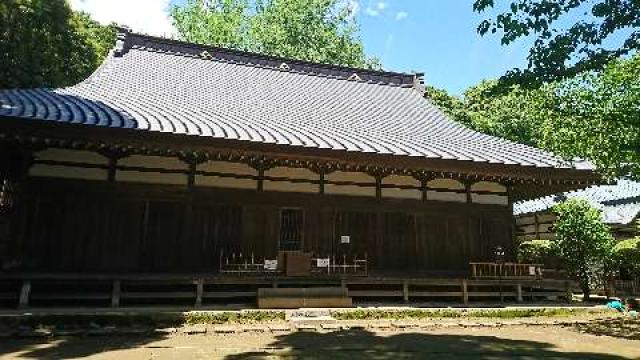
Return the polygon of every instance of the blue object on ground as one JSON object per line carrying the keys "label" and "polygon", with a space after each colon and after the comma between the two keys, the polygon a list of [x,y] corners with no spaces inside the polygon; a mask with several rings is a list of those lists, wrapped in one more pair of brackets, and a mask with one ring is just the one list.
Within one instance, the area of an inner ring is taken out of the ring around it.
{"label": "blue object on ground", "polygon": [[625,308],[624,309],[624,304],[619,300],[612,300],[607,303],[606,306],[611,309],[614,309],[620,312],[624,312]]}

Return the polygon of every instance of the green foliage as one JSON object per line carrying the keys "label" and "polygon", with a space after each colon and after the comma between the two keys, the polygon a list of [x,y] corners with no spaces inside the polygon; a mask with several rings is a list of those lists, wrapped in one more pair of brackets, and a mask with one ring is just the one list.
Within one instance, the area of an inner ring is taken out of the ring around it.
{"label": "green foliage", "polygon": [[602,222],[600,211],[594,208],[585,200],[573,198],[557,205],[552,209],[558,217],[554,226],[556,237],[555,241],[558,251],[558,255],[570,275],[579,281],[586,299],[588,299],[591,285],[604,281],[613,267],[612,256],[612,249],[614,245],[614,240],[607,225]]}
{"label": "green foliage", "polygon": [[111,26],[104,27],[92,20],[85,14],[72,12],[65,0],[7,0],[0,3],[0,43],[2,47],[0,51],[0,88],[55,87],[71,85],[83,80],[95,70],[115,41],[115,28]]}
{"label": "green foliage", "polygon": [[599,309],[580,309],[558,308],[537,308],[535,309],[461,309],[457,310],[451,309],[415,309],[397,310],[365,309],[333,311],[331,316],[338,320],[405,320],[412,319],[416,320],[425,319],[462,318],[490,318],[509,319],[533,317],[565,317],[582,315],[597,314],[601,312]]}
{"label": "green foliage", "polygon": [[499,83],[495,81],[484,81],[478,85],[470,88],[464,92],[465,107],[473,128],[487,134],[505,138],[516,142],[539,147],[540,132],[541,128],[540,124],[543,120],[539,115],[545,112],[541,101],[543,89],[526,90],[516,85],[509,88],[504,91],[498,91]]}
{"label": "green foliage", "polygon": [[242,324],[253,323],[270,322],[274,321],[285,320],[285,313],[282,311],[242,311],[240,312],[189,312],[184,314],[184,322],[189,325],[200,324],[214,324],[237,323]]}
{"label": "green foliage", "polygon": [[508,139],[520,143],[540,147],[542,126],[545,103],[541,101],[544,89],[524,89],[518,86],[513,86],[506,89],[499,89],[499,81],[483,81],[483,82],[466,90],[462,99],[449,95],[446,91],[431,87],[426,87],[425,96],[454,119],[479,132]]}
{"label": "green foliage", "polygon": [[530,241],[523,241],[518,245],[517,254],[517,258],[519,262],[524,263],[544,264],[547,265],[556,262],[557,251],[552,240],[532,240]]}
{"label": "green foliage", "polygon": [[268,0],[250,2],[246,0],[222,0],[212,1],[207,5],[201,0],[189,0],[186,4],[172,7],[172,16],[181,38],[188,41],[257,52],[271,55],[330,64],[370,68],[379,68],[377,59],[366,57],[362,43],[357,35],[358,27],[351,13],[351,9],[340,0],[318,0],[302,1]]}
{"label": "green foliage", "polygon": [[640,176],[640,54],[629,59],[612,61],[601,73],[586,73],[572,79],[545,85],[532,89],[515,85],[507,87],[497,81],[485,81],[467,90],[461,100],[448,95],[441,90],[426,91],[426,95],[455,119],[480,132],[509,139],[513,141],[530,145],[550,151],[569,160],[576,158],[588,159],[596,165],[601,173],[611,178],[623,176]]}
{"label": "green foliage", "polygon": [[602,172],[611,176],[640,175],[640,54],[630,59],[613,61],[599,74],[584,74],[574,79],[560,83],[544,99],[548,111],[542,132],[544,136],[542,146],[568,158],[578,156],[592,160]]}
{"label": "green foliage", "polygon": [[471,124],[465,104],[463,100],[455,96],[450,95],[445,90],[430,86],[425,86],[425,97],[438,107],[453,119],[471,127]]}
{"label": "green foliage", "polygon": [[[515,69],[506,75],[505,80],[521,83],[539,83],[572,77],[585,71],[599,70],[612,60],[631,54],[640,49],[640,2],[636,0],[511,0],[510,7],[499,10],[495,18],[482,21],[478,27],[478,32],[482,35],[489,33],[500,33],[502,44],[507,45],[521,38],[532,36],[536,37],[528,56],[529,64],[526,70]],[[495,0],[475,0],[473,8],[478,13],[495,10]],[[626,36],[625,41],[608,41],[617,36]]]}
{"label": "green foliage", "polygon": [[249,36],[249,5],[247,0],[225,0],[211,1],[208,7],[203,4],[202,0],[188,0],[186,4],[172,7],[171,13],[175,27],[183,40],[191,42],[209,44],[214,46],[241,49],[251,49],[252,45]]}
{"label": "green foliage", "polygon": [[619,241],[613,248],[613,255],[614,259],[620,268],[626,270],[631,275],[635,277],[640,277],[640,237],[636,237],[636,238]]}

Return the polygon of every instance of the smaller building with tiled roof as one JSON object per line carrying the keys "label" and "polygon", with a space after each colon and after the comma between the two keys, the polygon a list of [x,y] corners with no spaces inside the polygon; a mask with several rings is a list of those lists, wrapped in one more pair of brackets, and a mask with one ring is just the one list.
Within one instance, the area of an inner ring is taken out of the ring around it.
{"label": "smaller building with tiled roof", "polygon": [[554,218],[551,211],[554,206],[568,199],[577,198],[586,200],[594,207],[602,211],[603,222],[609,225],[617,238],[627,238],[635,235],[638,230],[638,220],[640,216],[640,183],[627,178],[620,178],[615,184],[605,185],[596,185],[580,190],[566,192],[530,200],[517,202],[514,205],[514,214],[517,224],[517,235],[519,240],[540,239],[546,239],[553,238],[553,232],[552,225]]}

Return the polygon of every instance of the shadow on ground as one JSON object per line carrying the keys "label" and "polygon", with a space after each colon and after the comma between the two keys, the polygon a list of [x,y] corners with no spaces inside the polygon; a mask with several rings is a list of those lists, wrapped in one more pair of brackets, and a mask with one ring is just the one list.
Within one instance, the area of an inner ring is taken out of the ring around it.
{"label": "shadow on ground", "polygon": [[7,341],[0,339],[0,358],[4,358],[4,355],[10,354],[19,358],[52,360],[56,359],[72,359],[81,358],[100,353],[133,348],[142,347],[150,343],[164,339],[165,335],[125,335],[121,336],[77,336],[46,338],[22,339],[14,339]]}
{"label": "shadow on ground", "polygon": [[[182,347],[194,348],[191,352],[183,351],[180,356],[172,352],[176,345],[162,340],[166,339],[165,335],[87,336],[0,340],[0,358],[11,357],[30,359],[74,359],[105,353],[110,356],[125,359],[154,358],[163,354],[173,356],[168,358],[187,359],[194,355],[200,358],[220,358],[224,355],[219,352],[224,348],[227,360],[246,359],[300,358],[307,359],[443,359],[471,359],[492,360],[496,359],[607,360],[626,359],[619,356],[605,354],[609,349],[602,349],[603,353],[561,352],[554,344],[538,341],[505,339],[494,336],[467,334],[459,335],[412,332],[398,333],[376,333],[360,329],[351,329],[327,333],[305,332],[295,332],[267,338],[272,343],[262,344],[260,336],[246,335],[248,343],[241,339],[232,344],[232,338],[239,335],[216,336],[215,340],[195,335],[192,340],[184,339],[179,342]],[[129,349],[143,350],[133,353],[117,351]]]}
{"label": "shadow on ground", "polygon": [[640,340],[640,319],[616,318],[617,319],[612,319],[593,321],[586,324],[580,324],[575,326],[575,329],[583,333],[600,336],[608,336],[632,340]]}
{"label": "shadow on ground", "polygon": [[410,333],[386,336],[381,336],[365,330],[345,330],[337,332],[325,333],[295,332],[287,335],[277,336],[277,340],[263,350],[227,356],[226,360],[247,359],[271,359],[275,357],[315,359],[464,359],[550,359],[558,360],[589,359],[603,360],[624,359],[618,356],[579,352],[562,352],[555,350],[552,344],[530,341],[502,339],[494,336],[446,335],[420,333]]}

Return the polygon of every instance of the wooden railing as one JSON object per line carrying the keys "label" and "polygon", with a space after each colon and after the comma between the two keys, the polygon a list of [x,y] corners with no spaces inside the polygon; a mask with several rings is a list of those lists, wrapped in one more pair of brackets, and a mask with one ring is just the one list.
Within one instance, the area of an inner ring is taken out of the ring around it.
{"label": "wooden railing", "polygon": [[271,259],[257,259],[252,252],[250,255],[243,255],[243,253],[235,253],[225,254],[221,251],[219,262],[219,272],[222,274],[233,274],[238,275],[245,274],[249,275],[252,274],[256,275],[267,274],[277,274],[281,272],[281,269],[276,266],[274,267],[269,266],[270,262],[275,261],[277,265],[277,259],[269,260]]}
{"label": "wooden railing", "polygon": [[516,279],[520,278],[533,279],[541,279],[543,272],[543,264],[537,264],[505,263],[477,262],[470,262],[472,277],[476,279],[484,278],[499,279]]}
{"label": "wooden railing", "polygon": [[616,279],[618,280],[613,280],[609,287],[615,295],[620,296],[635,296],[640,295],[640,279],[630,280],[620,280]]}
{"label": "wooden railing", "polygon": [[312,257],[312,272],[316,274],[337,275],[364,276],[368,276],[368,260],[366,252],[364,257],[360,258],[357,256],[348,256],[345,254],[337,256],[333,255],[329,257]]}
{"label": "wooden railing", "polygon": [[[220,274],[239,275],[257,275],[282,274],[285,266],[282,259],[260,259],[255,257],[253,253],[249,254],[235,253],[225,254],[220,252],[219,269]],[[334,275],[363,276],[368,276],[368,260],[366,252],[363,257],[343,254],[339,255],[319,256],[311,256],[310,263],[311,274],[316,275],[325,275],[329,276]]]}

